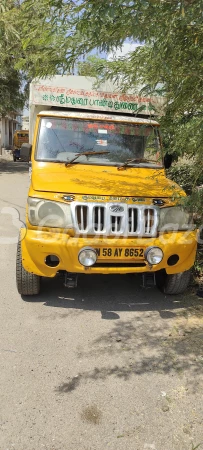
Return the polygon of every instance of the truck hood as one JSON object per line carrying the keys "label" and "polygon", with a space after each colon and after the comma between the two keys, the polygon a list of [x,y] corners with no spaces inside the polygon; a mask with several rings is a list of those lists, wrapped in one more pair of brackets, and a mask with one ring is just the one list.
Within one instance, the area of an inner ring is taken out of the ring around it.
{"label": "truck hood", "polygon": [[185,195],[183,190],[175,183],[165,177],[164,169],[134,168],[126,168],[123,170],[118,170],[116,167],[87,165],[75,164],[67,167],[63,164],[57,163],[50,163],[34,162],[32,174],[32,187],[34,191],[77,194],[114,196],[145,197],[171,197],[175,195]]}

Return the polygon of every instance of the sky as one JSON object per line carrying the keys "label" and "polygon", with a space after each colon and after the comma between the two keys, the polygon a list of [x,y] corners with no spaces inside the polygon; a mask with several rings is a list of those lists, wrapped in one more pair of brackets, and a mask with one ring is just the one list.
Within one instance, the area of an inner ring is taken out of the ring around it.
{"label": "sky", "polygon": [[109,53],[107,56],[107,60],[111,60],[115,58],[121,57],[126,55],[130,52],[134,51],[137,46],[141,44],[135,43],[127,42],[123,44],[121,49],[118,49],[113,52]]}

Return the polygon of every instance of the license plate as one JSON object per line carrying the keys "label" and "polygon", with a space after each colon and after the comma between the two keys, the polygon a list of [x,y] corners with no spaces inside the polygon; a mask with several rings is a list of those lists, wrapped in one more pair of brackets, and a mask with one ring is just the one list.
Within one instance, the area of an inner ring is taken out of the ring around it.
{"label": "license plate", "polygon": [[98,259],[119,259],[123,260],[126,259],[130,260],[140,259],[144,259],[144,249],[142,248],[136,247],[138,248],[130,247],[132,248],[126,247],[108,247],[104,248],[95,248],[96,251],[98,256]]}

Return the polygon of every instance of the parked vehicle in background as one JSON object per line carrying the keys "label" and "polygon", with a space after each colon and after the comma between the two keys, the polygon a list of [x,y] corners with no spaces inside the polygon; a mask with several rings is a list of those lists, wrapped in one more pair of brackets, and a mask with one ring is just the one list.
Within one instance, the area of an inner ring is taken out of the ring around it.
{"label": "parked vehicle in background", "polygon": [[15,131],[13,139],[13,158],[14,162],[20,159],[20,150],[23,143],[28,143],[29,141],[29,131],[27,130],[19,130]]}
{"label": "parked vehicle in background", "polygon": [[186,289],[190,279],[190,271],[195,259],[197,243],[196,235],[190,215],[180,204],[180,199],[186,195],[177,184],[166,178],[165,169],[171,164],[171,156],[164,157],[161,144],[159,125],[154,116],[154,107],[160,107],[160,98],[142,98],[136,95],[119,93],[115,86],[109,83],[94,90],[94,79],[77,76],[57,76],[51,79],[32,82],[30,88],[30,143],[22,146],[22,159],[29,161],[31,157],[32,171],[27,207],[26,230],[22,228],[17,253],[17,285],[19,293],[26,295],[32,295],[40,293],[40,277],[53,277],[58,273],[64,276],[64,282],[67,287],[75,287],[77,283],[77,274],[111,274],[142,273],[144,278],[150,275],[161,290],[168,294],[178,294]]}

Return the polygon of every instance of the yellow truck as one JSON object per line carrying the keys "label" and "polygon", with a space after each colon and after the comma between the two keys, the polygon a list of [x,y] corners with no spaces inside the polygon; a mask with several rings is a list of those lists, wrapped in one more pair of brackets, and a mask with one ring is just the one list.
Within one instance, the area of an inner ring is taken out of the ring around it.
{"label": "yellow truck", "polygon": [[194,263],[197,244],[196,232],[190,214],[179,204],[185,194],[177,184],[166,178],[165,170],[171,163],[170,156],[163,156],[158,122],[152,118],[155,110],[159,109],[161,100],[157,98],[142,98],[134,94],[123,94],[116,90],[114,85],[106,83],[98,89],[94,88],[95,79],[76,76],[57,76],[48,80],[32,81],[30,89],[30,143],[22,145],[22,156],[24,160],[31,161],[31,179],[27,203],[26,227],[21,229],[17,252],[17,286],[19,293],[26,296],[39,294],[41,277],[54,277],[58,274],[64,275],[64,284],[68,287],[77,287],[77,275],[142,273],[144,279],[151,275],[159,289],[168,294],[182,293],[187,287],[190,279],[190,270]]}
{"label": "yellow truck", "polygon": [[20,159],[20,150],[22,146],[22,144],[30,142],[29,141],[29,131],[27,130],[16,130],[13,137],[13,157],[14,163],[15,161]]}

